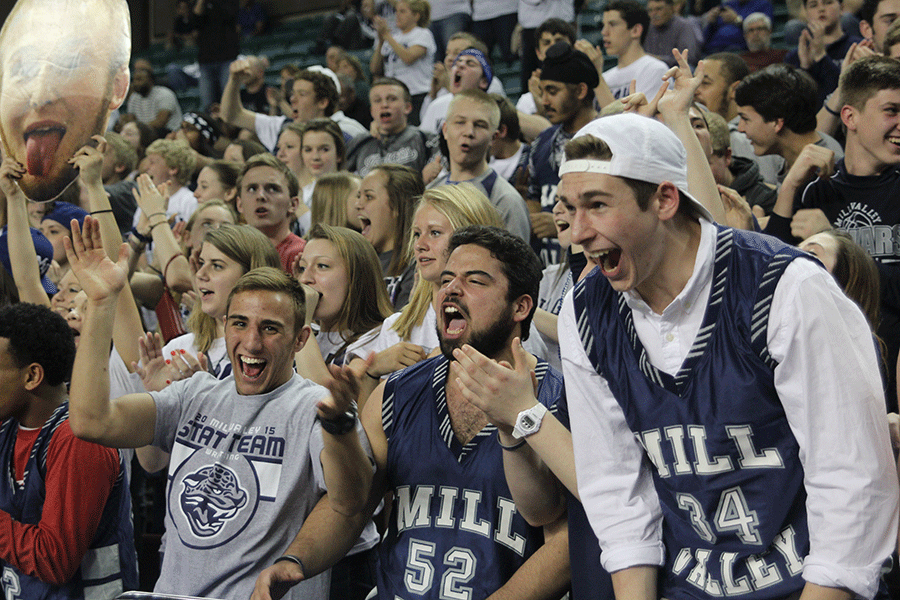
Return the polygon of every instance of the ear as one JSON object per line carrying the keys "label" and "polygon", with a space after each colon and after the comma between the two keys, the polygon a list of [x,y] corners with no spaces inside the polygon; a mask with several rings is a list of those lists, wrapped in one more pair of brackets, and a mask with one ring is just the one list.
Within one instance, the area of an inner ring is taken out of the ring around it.
{"label": "ear", "polygon": [[127,95],[130,81],[130,75],[129,68],[125,66],[117,72],[114,77],[112,89],[112,95],[109,106],[110,111],[117,109],[122,105]]}
{"label": "ear", "polygon": [[446,140],[448,135],[447,132],[447,120],[445,117],[445,119],[441,126],[441,130],[443,135]]}
{"label": "ear", "polygon": [[406,102],[404,106],[404,107],[403,111],[406,116],[410,115],[413,109],[413,106],[411,102]]}
{"label": "ear", "polygon": [[724,156],[725,164],[728,167],[732,166],[731,165],[733,160],[733,155],[732,150],[729,146],[729,148],[726,148]]}
{"label": "ear", "polygon": [[680,203],[680,196],[677,188],[671,182],[665,181],[659,185],[654,197],[651,200],[651,208],[656,209],[659,219],[662,221],[671,219],[678,211],[678,207]]}
{"label": "ear", "polygon": [[[492,143],[503,136],[499,127],[493,134],[491,138]],[[490,157],[490,151],[489,149],[487,159],[491,158]]]}
{"label": "ear", "polygon": [[311,332],[310,326],[304,325],[300,330],[297,335],[294,341],[294,352],[295,354],[301,350],[304,347],[308,340]]}
{"label": "ear", "polygon": [[24,378],[23,385],[27,391],[34,391],[44,380],[44,371],[42,366],[37,363],[30,363],[24,370]]}
{"label": "ear", "polygon": [[116,164],[114,168],[114,172],[117,173],[125,173],[127,168],[126,165],[122,164]]}
{"label": "ear", "polygon": [[329,99],[328,98],[324,98],[317,101],[316,105],[320,110],[323,114],[326,111],[329,103]]}
{"label": "ear", "polygon": [[240,195],[236,193],[235,200],[236,208],[239,214],[243,214],[242,200],[241,199]]}
{"label": "ear", "polygon": [[633,26],[630,30],[630,34],[633,40],[634,39],[640,40],[643,33],[643,26],[639,23]]}
{"label": "ear", "polygon": [[859,30],[862,37],[866,39],[874,39],[874,32],[872,26],[868,22],[864,20],[860,20],[859,25]]}
{"label": "ear", "polygon": [[581,102],[586,98],[588,94],[589,88],[585,82],[581,82],[577,84],[577,97]]}
{"label": "ear", "polygon": [[735,91],[737,86],[739,85],[740,81],[734,81],[729,87],[727,95],[727,99],[731,104],[735,99]]}
{"label": "ear", "polygon": [[782,118],[776,118],[774,124],[775,131],[776,133],[780,133],[783,131],[784,127],[784,119]]}
{"label": "ear", "polygon": [[295,213],[299,204],[299,196],[295,196],[290,199],[290,203],[288,215],[288,219]]}
{"label": "ear", "polygon": [[519,323],[527,317],[531,313],[534,302],[533,298],[528,294],[524,294],[513,301],[513,321]]}
{"label": "ear", "polygon": [[508,133],[508,128],[505,124],[500,124],[496,133],[493,138],[495,140],[501,138],[506,137]]}
{"label": "ear", "polygon": [[486,76],[483,75],[479,81],[479,88],[483,91],[487,92],[488,88],[489,88],[490,84],[487,79]]}
{"label": "ear", "polygon": [[841,108],[840,117],[842,122],[848,131],[856,132],[857,126],[856,121],[858,117],[856,109],[850,105],[845,105]]}

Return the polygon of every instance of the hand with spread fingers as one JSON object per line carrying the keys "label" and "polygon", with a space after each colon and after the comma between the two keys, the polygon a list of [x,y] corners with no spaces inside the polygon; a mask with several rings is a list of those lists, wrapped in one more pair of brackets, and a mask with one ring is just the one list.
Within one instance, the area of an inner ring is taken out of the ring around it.
{"label": "hand with spread fingers", "polygon": [[497,362],[487,357],[469,345],[454,350],[453,355],[456,360],[450,363],[450,375],[458,384],[465,399],[486,413],[491,422],[508,433],[512,430],[519,413],[536,405],[536,377],[530,365],[532,359],[517,337],[513,342],[512,350],[514,361],[512,365],[504,361]]}

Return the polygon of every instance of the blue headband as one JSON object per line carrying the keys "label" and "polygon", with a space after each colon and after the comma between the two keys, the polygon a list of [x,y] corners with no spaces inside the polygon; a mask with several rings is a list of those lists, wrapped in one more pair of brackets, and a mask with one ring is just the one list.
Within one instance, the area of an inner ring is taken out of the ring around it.
{"label": "blue headband", "polygon": [[493,78],[492,70],[484,54],[479,50],[473,48],[469,48],[461,52],[457,56],[457,61],[460,56],[471,56],[478,60],[482,68],[484,77],[486,78],[489,86]]}

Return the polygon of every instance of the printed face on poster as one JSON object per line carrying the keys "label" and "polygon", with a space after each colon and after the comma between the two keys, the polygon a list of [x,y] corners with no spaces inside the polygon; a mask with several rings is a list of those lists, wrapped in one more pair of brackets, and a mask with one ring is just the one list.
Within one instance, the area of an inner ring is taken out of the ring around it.
{"label": "printed face on poster", "polygon": [[28,170],[19,183],[27,197],[36,201],[49,201],[61,194],[75,179],[77,172],[69,162],[77,150],[105,131],[111,112],[123,104],[128,88],[131,38],[129,9],[125,0],[18,0],[0,32],[0,137],[4,156],[12,156]]}

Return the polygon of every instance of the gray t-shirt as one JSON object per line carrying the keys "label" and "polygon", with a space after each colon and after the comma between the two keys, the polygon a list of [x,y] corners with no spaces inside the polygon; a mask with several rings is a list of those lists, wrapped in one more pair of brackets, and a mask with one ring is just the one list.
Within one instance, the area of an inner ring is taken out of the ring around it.
{"label": "gray t-shirt", "polygon": [[[507,230],[527,242],[530,242],[531,228],[530,217],[523,198],[512,184],[497,175],[493,169],[489,169],[484,175],[468,181],[481,188],[492,204],[497,210]],[[429,189],[449,183],[449,175],[445,175],[435,180],[427,186]]]}
{"label": "gray t-shirt", "polygon": [[[323,446],[321,428],[316,420],[315,403],[328,393],[326,389],[295,374],[291,380],[266,395],[244,396],[237,393],[232,375],[220,382],[208,373],[198,373],[189,379],[177,382],[162,391],[151,394],[156,403],[157,417],[153,444],[172,454],[168,474],[165,552],[155,592],[217,598],[250,598],[258,574],[284,552],[326,489],[319,456]],[[285,598],[323,600],[328,598],[330,571],[295,585]]]}

